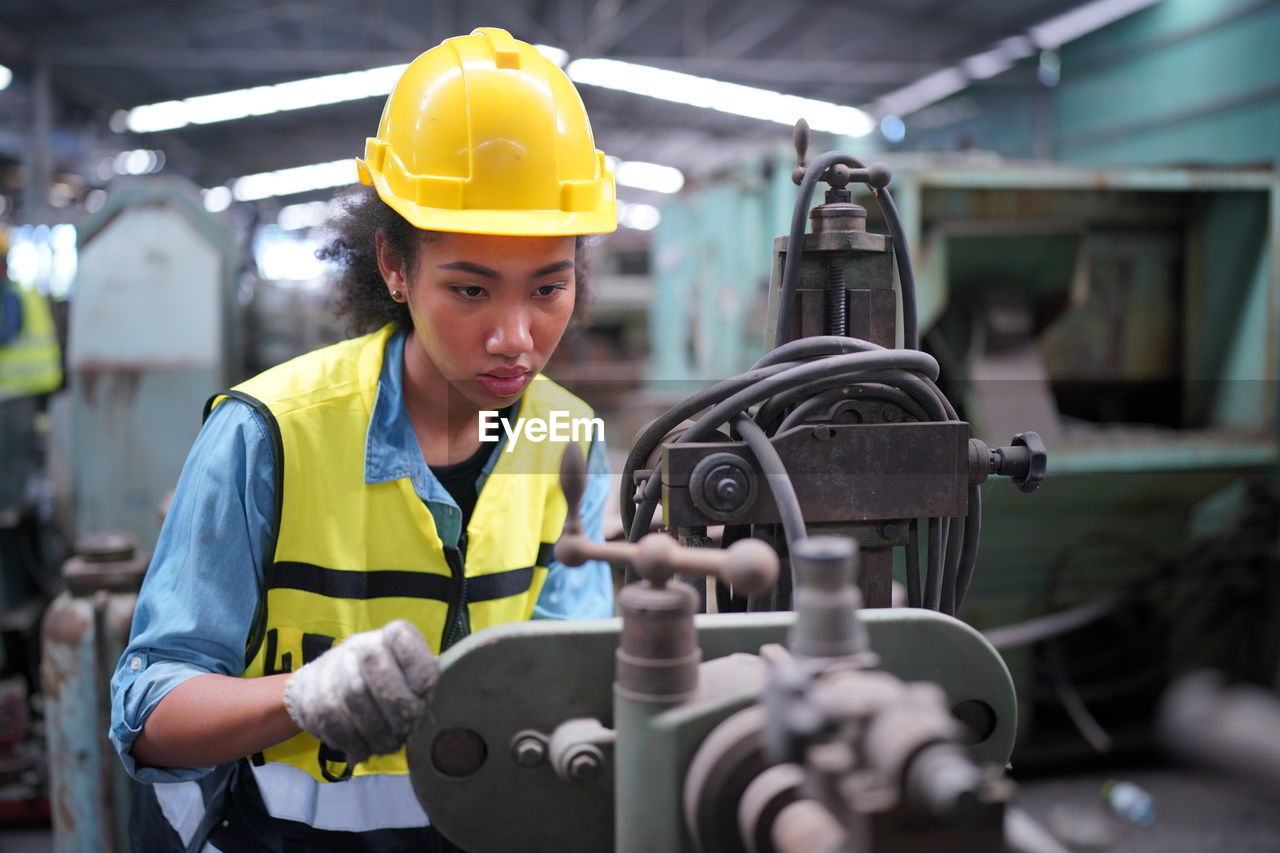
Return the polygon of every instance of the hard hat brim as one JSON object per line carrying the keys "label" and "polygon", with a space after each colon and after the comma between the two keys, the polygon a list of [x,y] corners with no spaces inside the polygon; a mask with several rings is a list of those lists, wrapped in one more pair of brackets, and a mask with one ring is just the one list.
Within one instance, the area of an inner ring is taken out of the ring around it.
{"label": "hard hat brim", "polygon": [[611,233],[617,230],[616,201],[612,175],[601,181],[595,209],[587,211],[474,209],[444,209],[422,206],[399,197],[390,189],[384,176],[378,171],[361,169],[361,182],[369,182],[383,200],[413,226],[422,230],[512,236],[570,236]]}

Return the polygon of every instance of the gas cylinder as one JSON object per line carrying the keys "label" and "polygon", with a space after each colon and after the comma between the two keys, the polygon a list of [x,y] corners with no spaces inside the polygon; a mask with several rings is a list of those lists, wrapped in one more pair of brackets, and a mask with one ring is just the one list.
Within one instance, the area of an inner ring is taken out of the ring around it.
{"label": "gas cylinder", "polygon": [[110,679],[127,642],[138,590],[147,565],[147,556],[138,554],[136,538],[130,533],[89,533],[77,542],[77,552],[61,568],[68,588],[51,603],[42,622],[41,682],[45,696],[50,775],[50,800],[56,853],[125,853],[128,849],[128,820],[131,784],[107,736],[110,718]]}

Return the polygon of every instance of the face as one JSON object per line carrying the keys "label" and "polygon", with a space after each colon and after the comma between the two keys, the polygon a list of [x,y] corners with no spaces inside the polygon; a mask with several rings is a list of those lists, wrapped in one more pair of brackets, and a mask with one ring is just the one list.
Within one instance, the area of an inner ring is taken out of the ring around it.
{"label": "face", "polygon": [[427,388],[440,388],[454,405],[463,404],[478,410],[502,408],[513,403],[550,358],[569,322],[575,302],[574,236],[536,237],[440,233],[419,246],[416,267],[411,271],[395,263],[379,240],[379,262],[389,292],[397,290],[406,296],[414,327],[406,352],[406,367],[412,376],[425,379]]}

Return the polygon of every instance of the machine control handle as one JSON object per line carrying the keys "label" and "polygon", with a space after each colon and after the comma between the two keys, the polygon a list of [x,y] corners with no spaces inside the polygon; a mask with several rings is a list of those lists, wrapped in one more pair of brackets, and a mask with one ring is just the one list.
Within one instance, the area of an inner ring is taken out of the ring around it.
{"label": "machine control handle", "polygon": [[1035,491],[1043,481],[1046,475],[1047,463],[1047,451],[1041,438],[1034,430],[1015,435],[1012,440],[1012,447],[996,449],[1005,461],[996,471],[1003,476],[1009,476],[1020,490],[1027,493]]}
{"label": "machine control handle", "polygon": [[1037,432],[1029,431],[1015,435],[1007,447],[990,448],[978,439],[969,439],[970,484],[975,485],[982,483],[991,475],[1010,477],[1017,488],[1026,493],[1035,491],[1045,479],[1047,468],[1047,449]]}
{"label": "machine control handle", "polygon": [[750,596],[762,593],[775,583],[779,569],[778,555],[769,545],[757,539],[741,539],[726,550],[682,547],[671,537],[662,533],[651,533],[635,543],[595,542],[584,536],[579,507],[586,483],[586,467],[577,444],[570,444],[563,453],[560,477],[568,508],[564,529],[555,549],[557,559],[566,566],[580,566],[591,559],[632,565],[641,578],[660,589],[677,573],[714,577],[729,585],[741,594]]}

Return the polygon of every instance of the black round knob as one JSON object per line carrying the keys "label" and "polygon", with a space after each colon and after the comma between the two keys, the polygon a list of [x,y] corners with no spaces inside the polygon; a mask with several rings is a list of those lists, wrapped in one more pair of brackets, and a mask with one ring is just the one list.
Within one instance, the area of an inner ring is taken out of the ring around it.
{"label": "black round knob", "polygon": [[1029,493],[1036,490],[1045,478],[1047,469],[1047,450],[1039,434],[1033,431],[1015,434],[1011,442],[1012,446],[1019,447],[1025,447],[1029,456],[1027,471],[1024,476],[1014,478],[1013,482],[1021,491]]}

